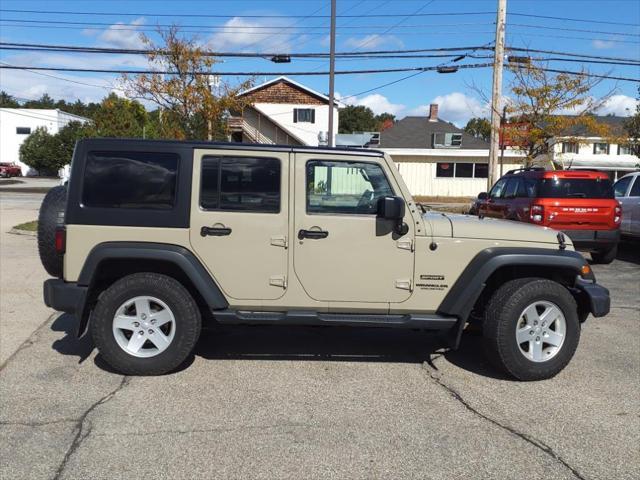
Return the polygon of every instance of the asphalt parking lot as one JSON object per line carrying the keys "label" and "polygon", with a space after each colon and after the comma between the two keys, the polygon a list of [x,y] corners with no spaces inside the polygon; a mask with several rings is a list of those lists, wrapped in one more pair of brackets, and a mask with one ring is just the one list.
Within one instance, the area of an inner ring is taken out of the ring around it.
{"label": "asphalt parking lot", "polygon": [[47,275],[38,267],[34,237],[19,237],[7,234],[8,223],[31,220],[41,195],[0,193],[2,225],[0,272],[2,356],[0,362],[0,479],[159,478],[297,479],[302,478],[471,478],[640,479],[640,244],[624,244],[617,261],[608,266],[593,266],[599,281],[611,290],[613,307],[609,317],[587,320],[576,356],[568,367],[553,380],[531,383],[513,382],[491,369],[483,359],[477,335],[465,334],[461,350],[452,353],[441,348],[435,338],[424,333],[367,329],[257,327],[226,327],[204,331],[194,357],[178,372],[157,378],[124,377],[110,371],[87,338],[75,339],[72,319],[45,308],[40,301],[41,281]]}

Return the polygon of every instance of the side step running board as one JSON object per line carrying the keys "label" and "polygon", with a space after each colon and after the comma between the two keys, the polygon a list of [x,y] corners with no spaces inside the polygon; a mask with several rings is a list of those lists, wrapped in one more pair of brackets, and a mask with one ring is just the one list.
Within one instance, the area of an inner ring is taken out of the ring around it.
{"label": "side step running board", "polygon": [[457,317],[447,317],[435,314],[416,314],[396,315],[332,313],[322,313],[311,311],[265,312],[233,310],[218,310],[212,312],[215,318],[222,324],[264,324],[287,325],[301,325],[305,326],[322,325],[378,327],[415,328],[434,330],[447,330],[455,326],[458,321]]}

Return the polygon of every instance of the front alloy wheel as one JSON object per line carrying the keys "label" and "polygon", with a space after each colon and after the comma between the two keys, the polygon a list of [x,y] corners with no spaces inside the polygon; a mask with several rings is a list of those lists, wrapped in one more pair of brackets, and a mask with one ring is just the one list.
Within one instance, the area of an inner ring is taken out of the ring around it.
{"label": "front alloy wheel", "polygon": [[542,362],[547,361],[555,357],[561,349],[564,342],[566,330],[566,320],[561,310],[553,303],[546,301],[539,301],[533,303],[524,309],[519,318],[516,333],[516,340],[521,353],[528,359],[535,362]]}

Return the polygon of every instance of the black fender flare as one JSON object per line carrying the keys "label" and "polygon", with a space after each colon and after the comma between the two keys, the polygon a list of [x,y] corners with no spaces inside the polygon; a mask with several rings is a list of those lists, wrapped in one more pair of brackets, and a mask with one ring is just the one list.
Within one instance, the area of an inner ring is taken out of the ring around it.
{"label": "black fender flare", "polygon": [[[227,309],[229,305],[226,298],[207,270],[192,252],[182,246],[170,244],[139,242],[105,242],[97,245],[91,250],[86,259],[77,281],[77,285],[91,290],[96,274],[99,270],[102,262],[113,259],[142,260],[157,260],[170,263],[176,266],[188,277],[211,310]],[[88,322],[90,305],[84,304],[79,320],[79,334],[84,333]]]}
{"label": "black fender flare", "polygon": [[[554,269],[568,269],[575,272],[576,279],[580,274],[582,267],[588,263],[581,254],[574,251],[524,247],[493,247],[481,251],[475,256],[455,282],[437,309],[439,315],[456,316],[459,320],[459,324],[454,328],[455,332],[452,342],[454,347],[458,345],[463,328],[475,304],[483,291],[490,276],[500,268],[507,266],[533,266]],[[595,281],[595,277],[592,275],[586,279]]]}

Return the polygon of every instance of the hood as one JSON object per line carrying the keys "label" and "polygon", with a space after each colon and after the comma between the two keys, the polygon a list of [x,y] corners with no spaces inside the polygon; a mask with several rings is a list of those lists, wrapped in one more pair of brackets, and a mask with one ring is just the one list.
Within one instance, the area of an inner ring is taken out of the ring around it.
{"label": "hood", "polygon": [[[458,238],[462,238],[496,240],[541,243],[558,244],[557,235],[558,231],[548,228],[515,221],[490,218],[480,218],[476,216],[435,212],[428,212],[422,216],[432,227],[433,236],[450,236]],[[567,244],[571,244],[570,239],[566,238]]]}

